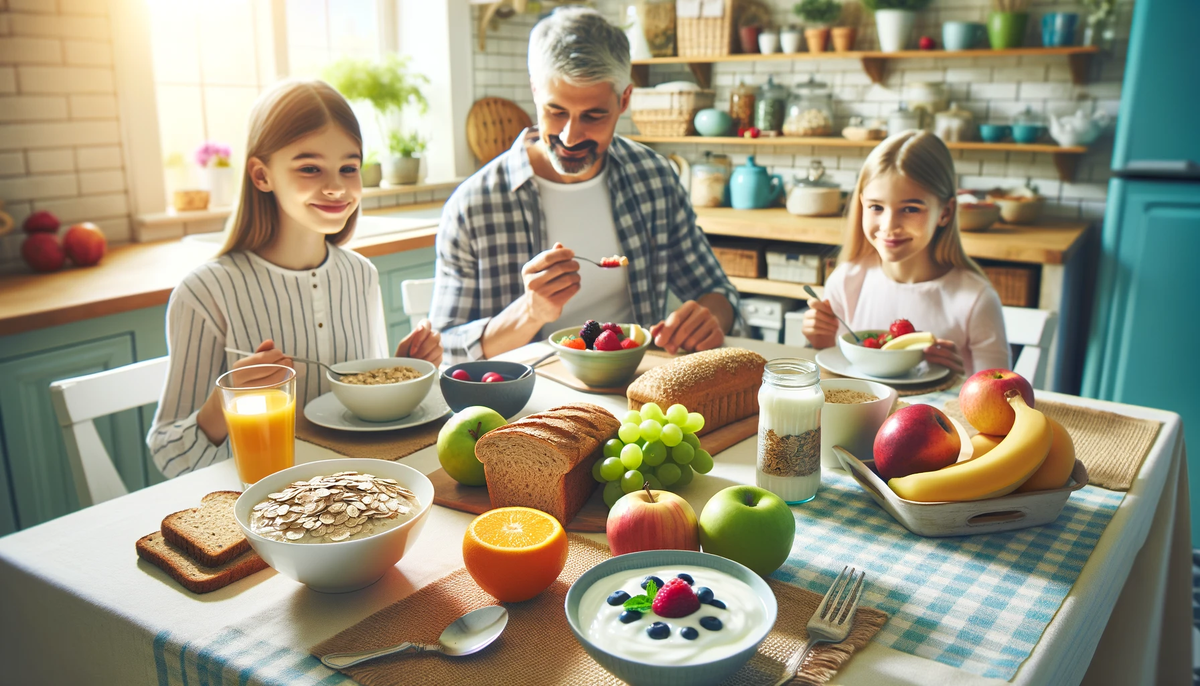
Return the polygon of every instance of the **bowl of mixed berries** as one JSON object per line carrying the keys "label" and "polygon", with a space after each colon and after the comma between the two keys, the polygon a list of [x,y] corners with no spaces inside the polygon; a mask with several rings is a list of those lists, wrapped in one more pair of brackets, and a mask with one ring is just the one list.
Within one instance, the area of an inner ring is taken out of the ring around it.
{"label": "bowl of mixed berries", "polygon": [[602,323],[589,319],[582,327],[565,328],[552,333],[548,340],[569,372],[586,385],[594,387],[612,387],[626,383],[633,378],[651,340],[649,332],[636,324],[620,323]]}
{"label": "bowl of mixed berries", "polygon": [[925,349],[934,344],[935,338],[930,332],[918,331],[908,319],[898,319],[891,324],[888,330],[856,331],[859,341],[855,341],[853,333],[845,333],[838,338],[838,346],[844,357],[854,366],[867,374],[877,377],[891,378],[905,375],[922,362]]}

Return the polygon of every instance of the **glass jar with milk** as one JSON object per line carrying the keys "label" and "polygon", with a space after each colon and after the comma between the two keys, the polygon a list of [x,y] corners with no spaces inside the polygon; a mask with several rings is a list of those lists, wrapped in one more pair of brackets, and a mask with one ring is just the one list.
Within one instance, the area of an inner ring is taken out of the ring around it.
{"label": "glass jar with milk", "polygon": [[813,361],[789,358],[781,358],[767,363],[759,393],[760,410],[756,475],[756,485],[776,494],[789,504],[803,503],[815,497],[821,480],[821,413],[824,402],[817,365]]}

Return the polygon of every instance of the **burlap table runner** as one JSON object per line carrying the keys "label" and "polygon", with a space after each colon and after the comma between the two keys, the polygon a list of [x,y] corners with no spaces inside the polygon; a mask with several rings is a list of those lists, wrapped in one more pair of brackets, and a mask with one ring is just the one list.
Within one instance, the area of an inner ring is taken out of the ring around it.
{"label": "burlap table runner", "polygon": [[447,417],[414,428],[379,432],[360,432],[338,431],[313,424],[300,412],[296,412],[296,438],[312,443],[349,457],[397,460],[436,443],[438,434]]}
{"label": "burlap table runner", "polygon": [[[951,388],[962,381],[962,375],[953,372],[942,378],[925,384],[889,384],[884,380],[879,381],[897,390],[899,398],[937,392]],[[851,378],[830,371],[821,366],[820,371],[820,379],[834,379]]]}
{"label": "burlap table runner", "polygon": [[[1136,418],[1105,411],[1049,401],[1038,400],[1035,407],[1064,426],[1071,437],[1077,457],[1087,468],[1090,484],[1110,490],[1126,491],[1130,488],[1161,427],[1160,421]],[[966,421],[957,398],[946,401],[944,408],[946,413],[962,423],[971,435],[979,433]]]}
{"label": "burlap table runner", "polygon": [[[479,684],[511,684],[616,685],[623,684],[588,656],[571,633],[564,614],[565,597],[570,584],[589,569],[610,556],[607,547],[570,534],[570,553],[565,569],[553,585],[531,601],[507,605],[511,616],[506,631],[492,646],[476,655],[453,659],[431,654],[388,656],[341,671],[365,686],[400,684],[410,686]],[[465,569],[459,569],[311,649],[313,655],[370,649],[408,641],[435,643],[442,630],[464,613],[496,602],[476,585]],[[779,605],[777,623],[753,659],[727,682],[730,686],[764,686],[781,678],[785,661],[808,638],[804,627],[822,598],[818,594],[768,578]],[[825,683],[857,650],[865,645],[887,621],[887,614],[867,607],[858,609],[849,640],[837,645],[820,645],[811,652],[799,676],[791,683],[815,686]]]}

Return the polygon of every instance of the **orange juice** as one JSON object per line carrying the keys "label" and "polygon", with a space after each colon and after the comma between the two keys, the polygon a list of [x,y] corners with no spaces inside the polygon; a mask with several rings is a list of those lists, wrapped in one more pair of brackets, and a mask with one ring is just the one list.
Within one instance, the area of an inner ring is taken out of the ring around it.
{"label": "orange juice", "polygon": [[240,392],[226,402],[224,410],[232,452],[240,479],[245,484],[252,484],[264,477],[294,465],[295,419],[295,401],[288,392],[278,389]]}

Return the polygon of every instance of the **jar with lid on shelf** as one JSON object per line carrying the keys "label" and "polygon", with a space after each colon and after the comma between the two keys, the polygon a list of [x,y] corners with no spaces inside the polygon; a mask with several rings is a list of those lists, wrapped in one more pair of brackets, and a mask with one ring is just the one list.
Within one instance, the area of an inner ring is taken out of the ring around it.
{"label": "jar with lid on shelf", "polygon": [[945,142],[963,142],[975,140],[976,136],[974,117],[971,112],[958,107],[957,103],[952,102],[948,110],[934,114],[934,133]]}
{"label": "jar with lid on shelf", "polygon": [[914,82],[905,86],[904,91],[904,99],[907,103],[910,110],[920,114],[920,122],[917,128],[933,128],[935,113],[946,110],[948,101],[944,85],[939,83]]}
{"label": "jar with lid on shelf", "polygon": [[719,207],[725,204],[726,192],[729,176],[729,167],[714,158],[713,152],[705,152],[705,162],[694,164],[691,169],[690,186],[690,199],[693,207]]}
{"label": "jar with lid on shelf", "polygon": [[920,113],[914,111],[909,109],[907,103],[901,102],[896,110],[890,114],[887,120],[887,130],[888,136],[893,136],[904,131],[921,128],[921,122]]}
{"label": "jar with lid on shelf", "polygon": [[754,126],[760,130],[761,134],[770,135],[779,135],[782,130],[786,107],[791,92],[785,87],[775,83],[772,76],[758,91],[755,106],[755,121]]}
{"label": "jar with lid on shelf", "polygon": [[827,84],[815,81],[811,76],[809,81],[796,86],[796,91],[789,103],[782,129],[783,135],[799,137],[814,136],[828,136],[833,134],[833,119],[832,92]]}
{"label": "jar with lid on shelf", "polygon": [[757,90],[752,86],[745,84],[744,80],[739,79],[738,85],[731,89],[729,113],[733,121],[735,131],[740,135],[742,131],[755,126],[755,106]]}
{"label": "jar with lid on shelf", "polygon": [[756,485],[776,494],[789,504],[804,503],[815,497],[821,482],[821,413],[824,403],[817,365],[814,361],[792,358],[781,358],[766,363],[759,393],[760,412],[756,469]]}

